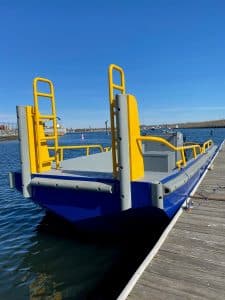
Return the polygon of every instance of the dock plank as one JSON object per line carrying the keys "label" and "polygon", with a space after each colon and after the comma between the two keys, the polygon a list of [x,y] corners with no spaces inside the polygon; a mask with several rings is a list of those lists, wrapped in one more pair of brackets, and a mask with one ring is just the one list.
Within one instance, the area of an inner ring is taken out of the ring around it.
{"label": "dock plank", "polygon": [[193,205],[190,209],[184,210],[157,253],[141,275],[126,299],[132,300],[136,299],[140,300],[163,299],[167,300],[174,299],[225,299],[225,195],[225,147],[224,144],[214,161],[213,166],[207,173],[191,200]]}

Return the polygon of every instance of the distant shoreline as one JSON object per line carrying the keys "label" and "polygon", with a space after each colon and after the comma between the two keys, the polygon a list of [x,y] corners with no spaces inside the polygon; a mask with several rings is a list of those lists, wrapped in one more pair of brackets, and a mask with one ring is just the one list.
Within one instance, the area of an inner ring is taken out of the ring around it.
{"label": "distant shoreline", "polygon": [[18,136],[0,136],[0,142],[3,141],[17,140],[18,138]]}
{"label": "distant shoreline", "polygon": [[[205,129],[212,129],[225,128],[225,119],[221,120],[210,121],[200,122],[195,122],[173,124],[155,125],[141,125],[140,128],[142,130],[161,129],[160,128],[165,129],[163,128],[176,129]],[[104,128],[94,128],[90,129],[86,128],[81,128],[83,129],[71,129],[67,131],[67,134],[79,134],[84,133],[82,134],[94,132],[92,133],[101,132],[106,133],[106,129]],[[17,140],[18,140],[18,136],[16,135],[7,135],[3,136],[0,136],[0,142],[6,141]],[[108,128],[107,132],[110,133],[110,128]]]}
{"label": "distant shoreline", "polygon": [[213,128],[225,128],[225,119],[220,119],[222,120],[214,120],[198,122],[194,122],[178,123],[171,123],[156,125],[142,125],[142,129],[144,126],[146,129],[150,129],[154,127],[166,128],[177,129],[194,129]]}

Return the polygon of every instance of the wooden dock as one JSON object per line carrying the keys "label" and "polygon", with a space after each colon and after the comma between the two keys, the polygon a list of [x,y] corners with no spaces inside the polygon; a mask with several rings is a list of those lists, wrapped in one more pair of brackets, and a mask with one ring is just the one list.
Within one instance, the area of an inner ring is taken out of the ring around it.
{"label": "wooden dock", "polygon": [[223,145],[220,150],[213,163],[214,167],[207,172],[197,189],[193,194],[189,203],[193,202],[193,206],[186,210],[181,208],[156,245],[131,279],[126,287],[121,294],[118,299],[140,300],[143,299],[149,300],[178,299],[225,299],[225,191],[225,145]]}

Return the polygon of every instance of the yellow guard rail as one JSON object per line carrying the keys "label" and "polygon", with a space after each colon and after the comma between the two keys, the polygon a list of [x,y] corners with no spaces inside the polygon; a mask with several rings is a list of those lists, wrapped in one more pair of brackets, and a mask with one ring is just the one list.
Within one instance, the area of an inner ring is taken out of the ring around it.
{"label": "yellow guard rail", "polygon": [[192,150],[193,158],[196,158],[197,156],[197,151],[198,149],[198,154],[204,153],[205,151],[205,149],[211,146],[213,142],[210,140],[204,143],[203,147],[202,147],[198,144],[194,144],[180,147],[176,147],[165,139],[160,137],[152,136],[141,136],[137,138],[137,142],[139,141],[143,141],[156,142],[161,143],[165,145],[169,148],[175,151],[180,151],[182,159],[176,162],[177,167],[179,168],[182,166],[180,165],[186,166],[186,163],[185,150],[191,149]]}
{"label": "yellow guard rail", "polygon": [[[112,143],[112,152],[113,172],[113,176],[115,177],[117,176],[118,168],[117,146],[116,128],[115,113],[115,97],[114,92],[115,90],[119,90],[122,94],[125,94],[126,90],[125,85],[125,77],[124,72],[122,68],[112,63],[109,67],[108,72],[109,88],[109,92],[110,112],[111,127]],[[113,72],[117,71],[120,77],[120,82],[121,83],[117,84],[114,82]]]}
{"label": "yellow guard rail", "polygon": [[[96,148],[100,150],[100,152],[109,151],[105,148],[104,148],[100,145],[70,145],[66,146],[58,146],[58,150],[60,154],[60,158],[59,159],[61,162],[64,158],[64,150],[71,150],[86,149],[86,155],[87,157],[90,153],[90,148]],[[48,149],[50,150],[54,150],[54,147],[49,146]]]}
{"label": "yellow guard rail", "polygon": [[202,153],[205,153],[206,149],[207,149],[211,146],[213,145],[213,141],[211,140],[209,140],[205,142],[202,147]]}

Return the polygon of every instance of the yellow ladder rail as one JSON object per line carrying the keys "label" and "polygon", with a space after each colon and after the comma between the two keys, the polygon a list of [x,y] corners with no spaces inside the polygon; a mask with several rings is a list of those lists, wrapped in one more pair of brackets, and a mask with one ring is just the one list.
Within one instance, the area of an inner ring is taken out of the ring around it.
{"label": "yellow ladder rail", "polygon": [[[109,92],[110,112],[111,129],[112,143],[112,151],[113,171],[113,176],[117,178],[118,168],[117,145],[117,139],[115,129],[116,131],[115,111],[115,97],[114,92],[115,90],[119,90],[122,94],[125,94],[126,90],[125,85],[125,77],[123,69],[119,66],[114,64],[111,64],[108,69]],[[114,83],[113,73],[115,71],[119,72],[120,79],[120,84],[118,84]]]}
{"label": "yellow ladder rail", "polygon": [[[38,77],[34,79],[33,84],[34,106],[34,113],[35,135],[35,139],[37,155],[37,171],[40,172],[42,171],[42,167],[45,162],[42,162],[41,157],[41,143],[42,141],[53,140],[54,144],[53,149],[54,147],[54,155],[53,157],[56,163],[56,168],[59,168],[58,142],[57,122],[56,109],[55,104],[54,87],[52,81],[49,80],[45,78]],[[51,113],[47,115],[44,115],[40,113],[39,108],[39,97],[44,97],[49,99],[51,103]],[[41,136],[41,127],[43,127],[43,120],[47,120],[52,121],[53,125],[53,134],[51,137]],[[50,93],[45,93],[38,91],[38,83],[39,83],[42,82],[48,84],[48,85],[50,89]],[[51,156],[51,159],[49,159],[49,162],[53,160]]]}

